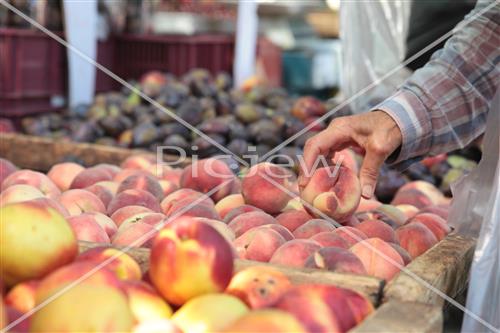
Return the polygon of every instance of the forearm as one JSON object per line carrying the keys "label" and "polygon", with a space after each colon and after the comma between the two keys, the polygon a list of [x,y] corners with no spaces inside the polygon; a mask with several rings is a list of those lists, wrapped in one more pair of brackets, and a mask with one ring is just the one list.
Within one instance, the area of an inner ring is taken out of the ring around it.
{"label": "forearm", "polygon": [[500,37],[500,4],[497,4],[479,16],[476,15],[493,2],[478,4],[473,12],[466,17],[468,24],[461,23],[443,49],[435,53],[429,63],[410,77],[400,90],[375,108],[386,112],[397,122],[402,134],[402,143],[399,153],[387,162],[400,165],[401,162],[428,154],[435,154],[463,147],[479,136],[484,130],[489,106],[499,85]]}

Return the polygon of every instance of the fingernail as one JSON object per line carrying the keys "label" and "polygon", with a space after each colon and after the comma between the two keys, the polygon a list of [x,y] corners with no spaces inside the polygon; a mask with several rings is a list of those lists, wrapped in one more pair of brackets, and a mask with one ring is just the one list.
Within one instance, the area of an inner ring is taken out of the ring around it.
{"label": "fingernail", "polygon": [[373,194],[373,187],[370,185],[364,185],[362,189],[362,196],[368,199],[369,198],[371,198]]}

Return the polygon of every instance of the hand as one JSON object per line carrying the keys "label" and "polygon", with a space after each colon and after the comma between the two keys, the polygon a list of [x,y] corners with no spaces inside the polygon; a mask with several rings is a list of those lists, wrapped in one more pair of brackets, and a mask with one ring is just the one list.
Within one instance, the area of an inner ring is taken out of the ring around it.
{"label": "hand", "polygon": [[374,192],[380,168],[384,162],[402,143],[402,137],[400,129],[394,120],[386,113],[382,111],[374,111],[367,113],[351,116],[337,118],[332,121],[327,128],[307,141],[304,148],[304,164],[301,171],[299,182],[301,188],[307,185],[311,174],[305,170],[312,171],[315,162],[319,155],[333,156],[335,152],[351,146],[365,155],[360,171],[360,178],[362,189],[362,196],[368,199],[372,197]]}

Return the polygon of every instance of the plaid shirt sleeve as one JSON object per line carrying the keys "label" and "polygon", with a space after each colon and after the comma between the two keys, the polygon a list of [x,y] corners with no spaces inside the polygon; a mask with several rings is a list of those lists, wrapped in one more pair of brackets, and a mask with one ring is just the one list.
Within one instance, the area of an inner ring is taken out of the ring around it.
{"label": "plaid shirt sleeve", "polygon": [[387,163],[401,170],[427,154],[436,154],[464,147],[484,132],[487,113],[491,102],[499,86],[500,76],[499,66],[500,56],[500,2],[484,1],[480,0],[473,11],[456,27],[443,49],[436,52],[425,66],[414,73],[395,94],[378,105],[373,109],[385,111],[395,120],[402,133],[402,144],[398,153],[388,159]]}

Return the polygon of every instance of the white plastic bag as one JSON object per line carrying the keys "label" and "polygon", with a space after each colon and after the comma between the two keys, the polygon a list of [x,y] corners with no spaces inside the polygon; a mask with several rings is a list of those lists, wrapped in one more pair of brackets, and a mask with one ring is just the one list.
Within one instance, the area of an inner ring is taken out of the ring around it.
{"label": "white plastic bag", "polygon": [[[342,56],[343,66],[341,84],[342,91],[346,98],[350,98],[366,87],[376,82],[389,72],[399,66],[405,58],[407,33],[408,29],[411,1],[400,1],[342,1],[340,8],[340,37],[342,42],[343,58]],[[370,91],[363,93],[353,101],[350,105],[354,113],[364,112],[391,95],[411,74],[407,68],[403,68],[374,86]]]}
{"label": "white plastic bag", "polygon": [[[452,188],[454,198],[449,217],[450,223],[459,234],[478,237],[470,275],[470,280],[466,308],[500,331],[500,163],[499,159],[500,149],[499,137],[500,121],[500,89],[491,106],[488,117],[486,133],[484,140],[483,156],[477,168],[454,184]],[[472,317],[466,314],[463,321],[462,332],[493,332]]]}

